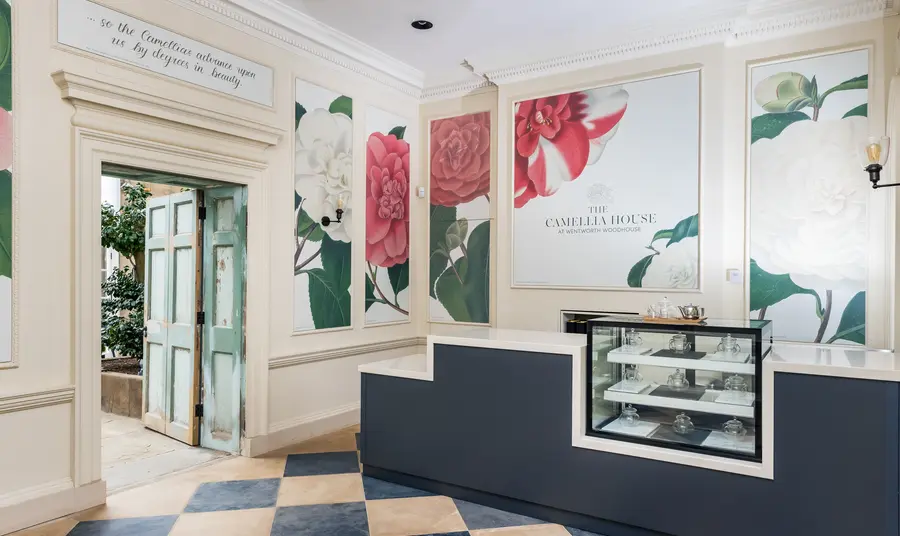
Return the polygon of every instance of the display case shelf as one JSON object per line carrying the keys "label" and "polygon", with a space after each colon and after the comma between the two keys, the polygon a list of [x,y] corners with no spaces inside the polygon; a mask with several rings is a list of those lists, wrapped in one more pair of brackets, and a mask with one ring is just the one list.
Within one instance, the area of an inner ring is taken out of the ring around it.
{"label": "display case shelf", "polygon": [[614,402],[698,412],[727,416],[754,418],[753,395],[748,392],[748,405],[742,405],[718,402],[715,401],[722,395],[722,391],[705,391],[699,400],[682,399],[663,396],[655,396],[651,394],[639,394],[607,390],[604,394],[605,400]]}
{"label": "display case shelf", "polygon": [[750,352],[737,353],[743,360],[727,361],[717,359],[716,354],[706,354],[703,358],[695,359],[656,356],[652,355],[658,349],[650,348],[643,354],[628,352],[620,352],[618,348],[607,353],[607,362],[637,365],[643,365],[719,372],[750,375],[755,375],[755,365],[749,362],[750,358]]}

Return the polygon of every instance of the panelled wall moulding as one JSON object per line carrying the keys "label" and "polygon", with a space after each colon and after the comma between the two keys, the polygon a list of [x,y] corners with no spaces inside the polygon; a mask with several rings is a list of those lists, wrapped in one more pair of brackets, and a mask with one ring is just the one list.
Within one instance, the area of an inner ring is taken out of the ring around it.
{"label": "panelled wall moulding", "polygon": [[219,21],[247,33],[249,28],[267,36],[278,46],[294,51],[299,51],[338,66],[416,98],[421,97],[424,75],[419,71],[367,45],[325,25],[307,15],[291,9],[276,0],[171,0],[179,5],[207,15],[212,11],[222,17]]}

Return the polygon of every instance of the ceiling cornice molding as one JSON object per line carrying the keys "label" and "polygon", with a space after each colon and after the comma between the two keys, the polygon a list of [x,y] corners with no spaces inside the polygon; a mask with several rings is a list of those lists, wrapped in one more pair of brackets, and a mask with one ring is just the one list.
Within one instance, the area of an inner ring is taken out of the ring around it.
{"label": "ceiling cornice molding", "polygon": [[[885,16],[897,14],[900,0],[860,0],[854,3],[817,9],[813,9],[761,19],[744,16],[654,38],[647,38],[627,43],[608,46],[588,52],[573,54],[518,66],[490,71],[484,73],[496,84],[505,84],[632,59],[714,44],[734,46],[767,40],[875,19]],[[424,88],[422,100],[433,100],[450,98],[467,94],[483,86],[478,80]],[[816,4],[806,1],[802,4],[807,6]]]}
{"label": "ceiling cornice molding", "polygon": [[393,88],[415,98],[421,97],[424,76],[422,72],[357,40],[275,0],[171,0],[186,6],[192,5],[225,18],[231,26],[247,33],[247,28],[266,35],[282,47],[307,54]]}

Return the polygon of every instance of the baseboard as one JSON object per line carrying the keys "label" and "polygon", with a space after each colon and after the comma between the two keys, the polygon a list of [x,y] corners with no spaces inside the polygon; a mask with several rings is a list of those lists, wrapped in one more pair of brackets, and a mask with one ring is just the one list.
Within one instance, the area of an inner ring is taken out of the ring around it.
{"label": "baseboard", "polygon": [[354,425],[360,423],[360,402],[355,402],[326,411],[316,413],[285,421],[274,423],[266,435],[247,438],[243,441],[242,455],[254,457]]}
{"label": "baseboard", "polygon": [[0,536],[55,519],[105,503],[106,497],[106,482],[101,480],[75,488],[71,479],[66,478],[5,495],[0,498]]}

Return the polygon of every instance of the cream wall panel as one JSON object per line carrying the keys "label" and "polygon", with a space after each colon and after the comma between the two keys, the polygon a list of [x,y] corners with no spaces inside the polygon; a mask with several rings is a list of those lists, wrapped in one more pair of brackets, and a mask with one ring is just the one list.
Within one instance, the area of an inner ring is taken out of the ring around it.
{"label": "cream wall panel", "polygon": [[[0,506],[6,506],[8,500],[5,496],[14,494],[18,491],[69,478],[71,471],[70,454],[69,450],[72,443],[72,404],[64,403],[23,411],[0,414],[0,430],[6,431],[0,452]],[[28,471],[22,470],[28,462]]]}

